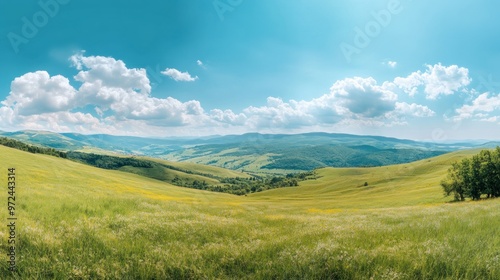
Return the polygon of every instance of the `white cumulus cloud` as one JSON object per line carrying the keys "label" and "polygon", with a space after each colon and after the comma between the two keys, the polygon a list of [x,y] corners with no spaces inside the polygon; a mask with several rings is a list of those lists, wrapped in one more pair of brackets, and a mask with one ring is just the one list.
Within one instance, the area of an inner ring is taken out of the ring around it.
{"label": "white cumulus cloud", "polygon": [[176,69],[172,68],[166,68],[165,70],[160,73],[171,78],[176,81],[191,82],[195,81],[199,78],[197,76],[193,77],[187,72],[182,72]]}
{"label": "white cumulus cloud", "polygon": [[78,70],[82,70],[73,78],[78,81],[82,82],[84,88],[98,87],[117,88],[121,88],[133,90],[145,94],[149,94],[151,91],[151,85],[145,69],[139,68],[128,69],[124,62],[111,57],[95,56],[84,57],[81,53],[72,56],[70,59]]}
{"label": "white cumulus cloud", "polygon": [[373,118],[381,116],[390,111],[394,110],[397,97],[395,93],[378,85],[374,78],[365,78],[355,77],[337,81],[330,89],[331,93],[325,99],[340,105],[348,110],[352,113],[361,117]]}
{"label": "white cumulus cloud", "polygon": [[[308,100],[297,100],[284,101],[280,98],[268,97],[266,106],[257,107],[251,106],[243,110],[246,126],[257,129],[272,128],[296,129],[311,126],[330,126],[343,123],[348,124],[356,123],[360,125],[377,126],[402,124],[401,118],[412,117],[429,117],[435,114],[432,110],[425,106],[414,103],[397,102],[397,94],[387,88],[385,84],[379,85],[375,79],[355,77],[337,81],[330,89],[330,93]],[[222,117],[222,110],[217,114]]]}
{"label": "white cumulus cloud", "polygon": [[76,90],[70,85],[68,79],[59,75],[51,77],[46,71],[39,71],[28,73],[14,79],[11,85],[11,90],[10,94],[2,104],[13,107],[16,112],[21,115],[29,115],[68,110],[73,107],[76,94]]}
{"label": "white cumulus cloud", "polygon": [[414,103],[409,104],[405,102],[397,102],[396,105],[396,110],[395,110],[398,114],[407,116],[424,117],[430,117],[435,115],[435,112],[430,109],[426,106],[421,105]]}
{"label": "white cumulus cloud", "polygon": [[151,88],[149,79],[147,77],[145,69],[128,69],[123,61],[108,57],[104,57],[94,56],[86,57],[79,55],[71,59],[80,63],[82,69],[74,78],[83,83],[79,89],[80,99],[80,106],[95,105],[97,109],[96,111],[99,115],[106,111],[111,110],[114,116],[119,120],[142,120],[160,126],[178,126],[187,124],[193,121],[192,115],[200,115],[204,112],[198,101],[190,101],[183,103],[176,99],[170,97],[166,98],[156,98],[149,95]]}
{"label": "white cumulus cloud", "polygon": [[472,101],[472,104],[468,105],[464,105],[456,110],[457,114],[454,119],[459,120],[469,119],[477,116],[483,119],[492,119],[490,118],[485,118],[486,116],[490,116],[486,113],[490,113],[495,111],[500,110],[500,95],[492,96],[490,98],[490,93],[487,92],[480,95]]}
{"label": "white cumulus cloud", "polygon": [[216,109],[214,109],[210,111],[210,117],[211,119],[221,123],[224,123],[232,125],[244,125],[247,119],[246,115],[242,113],[238,114],[235,114],[232,110],[228,109],[224,110]]}
{"label": "white cumulus cloud", "polygon": [[427,70],[424,72],[419,71],[412,73],[406,77],[398,77],[394,79],[394,84],[409,94],[414,96],[418,91],[419,87],[423,87],[427,99],[431,99],[432,100],[437,98],[441,95],[450,95],[465,88],[471,81],[467,68],[459,67],[457,65],[445,66],[438,64],[433,65],[427,65]]}
{"label": "white cumulus cloud", "polygon": [[257,129],[262,128],[296,128],[313,124],[314,118],[307,110],[303,110],[300,103],[294,101],[288,102],[284,102],[282,99],[273,97],[268,97],[266,106],[257,107],[251,106],[243,110],[243,113],[248,117],[247,124],[249,126]]}

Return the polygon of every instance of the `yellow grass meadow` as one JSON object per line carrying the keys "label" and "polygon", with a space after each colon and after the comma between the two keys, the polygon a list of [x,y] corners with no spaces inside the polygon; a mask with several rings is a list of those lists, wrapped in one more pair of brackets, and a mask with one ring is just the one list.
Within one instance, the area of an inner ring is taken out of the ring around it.
{"label": "yellow grass meadow", "polygon": [[[500,204],[498,199],[450,204],[451,198],[445,198],[439,184],[451,162],[473,155],[478,151],[462,151],[404,165],[370,168],[321,169],[317,171],[318,179],[301,182],[299,187],[276,189],[244,196],[237,196],[176,187],[163,182],[120,171],[104,170],[49,156],[31,154],[0,146],[0,169],[2,182],[0,217],[3,223],[7,223],[7,169],[16,168],[16,272],[10,272],[8,264],[9,230],[6,226],[0,228],[0,273],[3,279],[500,279]],[[206,168],[209,173],[211,168],[185,164],[184,169]]]}

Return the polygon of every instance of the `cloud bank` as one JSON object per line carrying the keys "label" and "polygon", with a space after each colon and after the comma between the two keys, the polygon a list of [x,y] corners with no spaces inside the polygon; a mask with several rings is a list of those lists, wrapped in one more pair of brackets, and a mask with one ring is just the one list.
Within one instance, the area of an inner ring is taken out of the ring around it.
{"label": "cloud bank", "polygon": [[[9,96],[1,102],[0,118],[5,130],[35,129],[48,130],[59,132],[102,133],[157,136],[222,134],[261,131],[283,132],[316,130],[335,131],[351,125],[366,127],[391,127],[404,125],[416,119],[432,118],[438,116],[432,108],[432,101],[460,92],[474,92],[467,89],[471,81],[468,69],[454,65],[444,66],[440,64],[428,65],[424,71],[419,70],[404,77],[397,77],[393,80],[380,83],[371,77],[353,77],[335,81],[327,93],[308,100],[285,100],[270,95],[263,106],[248,106],[238,113],[229,108],[214,108],[207,111],[197,99],[183,102],[172,97],[162,98],[154,97],[146,70],[141,68],[128,68],[124,62],[111,57],[87,56],[82,52],[71,57],[70,61],[77,72],[73,77],[50,75],[46,70],[27,73],[12,80]],[[498,122],[496,115],[500,107],[500,97],[491,93],[482,93],[471,102],[456,110],[452,120],[475,119],[490,122]],[[193,82],[199,78],[172,68],[168,68],[161,73],[176,81]],[[422,95],[430,104],[419,104],[410,99]],[[71,84],[79,84],[78,89]]]}

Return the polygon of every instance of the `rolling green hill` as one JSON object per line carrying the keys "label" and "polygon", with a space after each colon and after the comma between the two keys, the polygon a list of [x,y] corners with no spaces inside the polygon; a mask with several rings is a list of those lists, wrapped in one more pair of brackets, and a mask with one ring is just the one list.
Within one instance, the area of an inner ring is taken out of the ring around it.
{"label": "rolling green hill", "polygon": [[290,134],[267,134],[251,133],[240,135],[217,136],[196,138],[168,138],[162,139],[122,136],[103,135],[85,135],[73,133],[57,133],[38,131],[20,131],[18,132],[0,132],[1,135],[31,143],[64,150],[79,151],[113,155],[119,154],[154,157],[177,162],[190,162],[221,167],[226,169],[263,174],[287,174],[293,172],[309,171],[317,168],[328,167],[354,167],[383,166],[402,163],[406,163],[439,155],[443,153],[460,149],[475,147],[488,147],[494,144],[478,142],[465,143],[431,143],[385,137],[342,134],[318,133]]}
{"label": "rolling green hill", "polygon": [[301,206],[309,205],[309,206],[328,211],[332,209],[365,208],[376,208],[410,206],[425,204],[443,203],[451,199],[443,197],[443,192],[440,186],[440,181],[444,178],[451,163],[473,155],[481,151],[476,149],[449,153],[444,155],[407,164],[367,168],[323,168],[316,171],[318,179],[301,182],[299,188],[270,190],[266,192],[252,194],[251,196],[274,203],[283,203],[288,204],[292,201],[300,201]]}
{"label": "rolling green hill", "polygon": [[[371,279],[500,279],[499,245],[500,201],[496,199],[477,202],[449,203],[436,183],[443,177],[450,163],[476,152],[472,151],[457,152],[405,165],[371,168],[320,169],[320,179],[302,182],[300,187],[267,191],[245,197],[176,187],[166,183],[121,171],[100,169],[55,157],[24,152],[0,146],[0,170],[6,183],[8,168],[16,168],[16,251],[18,271],[14,274],[7,270],[8,246],[6,241],[10,235],[6,226],[0,228],[0,275],[6,279]],[[0,209],[0,219],[7,221],[7,209]],[[0,200],[7,201],[7,189],[0,193]]]}
{"label": "rolling green hill", "polygon": [[252,177],[246,173],[236,171],[222,168],[214,166],[204,165],[187,162],[178,162],[168,161],[160,159],[148,157],[139,157],[142,159],[153,161],[159,163],[163,165],[170,166],[180,170],[184,170],[189,171],[196,174],[208,174],[213,177],[226,178],[233,178],[237,177],[246,178]]}
{"label": "rolling green hill", "polygon": [[343,134],[311,133],[291,135],[268,135],[255,133],[236,136],[226,136],[218,139],[221,143],[213,142],[217,139],[212,139],[212,143],[201,144],[166,154],[161,157],[176,161],[187,161],[256,173],[286,173],[311,170],[323,167],[352,167],[379,166],[410,162],[439,155],[454,149],[436,144],[416,142],[415,141],[375,136],[362,136]]}
{"label": "rolling green hill", "polygon": [[256,150],[243,144],[199,146],[185,150],[176,157],[166,156],[174,160],[185,160],[201,164],[213,165],[231,169],[257,173],[286,173],[311,170],[323,167],[353,167],[382,166],[410,162],[443,154],[445,151],[431,151],[407,148],[403,149],[380,149],[369,145],[355,146],[346,146],[342,144],[332,144],[300,146],[295,144],[277,143],[268,143],[261,146],[257,144],[250,145],[260,147]]}
{"label": "rolling green hill", "polygon": [[44,146],[57,149],[72,150],[80,149],[84,147],[81,143],[70,138],[64,136],[60,134],[45,131],[41,131],[25,130],[27,131],[9,132],[0,132],[1,136],[12,138],[23,142],[38,145]]}
{"label": "rolling green hill", "polygon": [[40,154],[49,155],[66,159],[100,168],[112,170],[117,170],[140,175],[146,177],[155,179],[183,187],[242,195],[277,188],[298,186],[298,182],[314,176],[314,172],[310,172],[291,174],[284,176],[254,176],[241,172],[237,172],[215,167],[206,166],[190,163],[175,163],[152,158],[118,155],[93,153],[70,151],[65,152],[51,148],[46,148],[24,143],[10,138],[0,137],[0,145],[36,154]]}

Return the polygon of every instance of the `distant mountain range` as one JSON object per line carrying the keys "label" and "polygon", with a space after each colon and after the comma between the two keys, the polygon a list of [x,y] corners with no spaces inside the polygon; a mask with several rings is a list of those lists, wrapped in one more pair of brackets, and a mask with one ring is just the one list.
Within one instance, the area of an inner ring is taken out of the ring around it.
{"label": "distant mountain range", "polygon": [[378,166],[410,162],[439,155],[448,152],[460,149],[475,148],[489,148],[497,146],[500,142],[492,142],[480,143],[474,142],[448,143],[432,143],[378,136],[365,136],[345,134],[317,133],[291,134],[267,134],[251,133],[239,135],[216,136],[196,138],[165,138],[165,139],[107,135],[103,134],[91,135],[85,135],[74,133],[57,133],[42,131],[20,131],[16,132],[0,132],[0,136],[12,138],[29,143],[65,150],[75,150],[99,153],[116,153],[132,155],[143,155],[177,161],[186,161],[257,173],[285,173],[295,171],[309,170],[325,166],[338,167]]}

